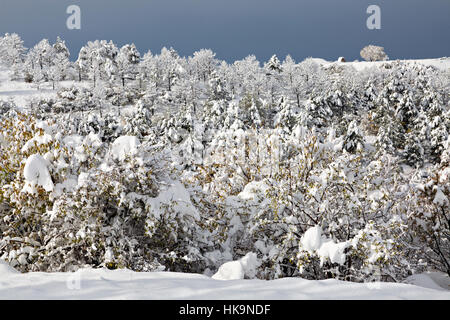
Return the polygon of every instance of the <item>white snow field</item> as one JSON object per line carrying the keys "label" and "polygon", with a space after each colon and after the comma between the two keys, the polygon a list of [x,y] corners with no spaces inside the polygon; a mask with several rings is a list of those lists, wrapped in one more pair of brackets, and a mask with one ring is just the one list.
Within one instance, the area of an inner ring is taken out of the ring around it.
{"label": "white snow field", "polygon": [[30,299],[34,300],[73,299],[117,299],[176,300],[317,300],[331,299],[336,300],[367,300],[406,299],[445,300],[450,299],[450,291],[439,287],[428,275],[420,275],[418,282],[434,287],[434,289],[422,287],[410,284],[390,283],[372,283],[366,284],[345,282],[336,280],[311,281],[299,278],[287,278],[269,281],[259,280],[231,280],[227,281],[215,280],[204,275],[166,272],[139,273],[128,270],[86,269],[79,270],[75,273],[36,273],[18,274],[11,268],[0,263],[0,299]]}

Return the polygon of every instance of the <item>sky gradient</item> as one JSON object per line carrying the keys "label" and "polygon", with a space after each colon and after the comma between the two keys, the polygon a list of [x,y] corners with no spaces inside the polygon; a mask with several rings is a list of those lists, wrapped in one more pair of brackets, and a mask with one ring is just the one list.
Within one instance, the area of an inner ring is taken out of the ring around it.
{"label": "sky gradient", "polygon": [[[298,62],[309,56],[333,60],[343,56],[350,60],[361,59],[359,55],[361,48],[369,44],[382,45],[391,59],[424,58],[435,58],[450,55],[450,0],[229,0],[16,0],[0,0],[0,34],[16,32],[24,39],[26,47],[31,47],[44,37],[53,42],[59,35],[65,40],[71,52],[71,60],[76,59],[80,48],[88,41],[99,39],[112,40],[119,46],[133,42],[142,54],[149,50],[157,54],[163,46],[173,47],[184,57],[202,48],[209,48],[216,52],[218,58],[231,62],[253,54],[261,61],[266,61],[274,53],[282,59],[289,53]],[[367,15],[366,10],[370,4],[379,5],[382,13],[380,30],[369,30],[366,26]],[[70,30],[66,28],[67,7],[73,4],[81,7],[81,30]]]}

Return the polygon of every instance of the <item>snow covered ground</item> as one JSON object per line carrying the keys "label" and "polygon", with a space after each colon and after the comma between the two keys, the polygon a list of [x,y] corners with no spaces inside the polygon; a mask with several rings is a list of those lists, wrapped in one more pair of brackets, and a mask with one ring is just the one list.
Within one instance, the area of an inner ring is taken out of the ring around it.
{"label": "snow covered ground", "polygon": [[439,287],[429,276],[420,275],[416,281],[429,286],[434,286],[434,289],[408,284],[382,283],[360,284],[334,280],[312,281],[296,278],[287,278],[269,281],[257,280],[234,280],[226,281],[216,280],[203,275],[166,272],[140,273],[124,270],[113,271],[105,269],[84,269],[74,273],[38,273],[18,274],[0,265],[0,299],[110,299],[195,300],[271,300],[336,299],[340,300],[351,299],[363,300],[380,299],[434,299],[445,300],[450,299],[450,291]]}
{"label": "snow covered ground", "polygon": [[407,279],[408,284],[374,282],[365,284],[345,282],[336,280],[311,281],[299,278],[287,278],[269,281],[259,280],[216,280],[204,275],[167,272],[158,272],[140,273],[127,270],[89,269],[83,269],[73,273],[31,273],[21,274],[0,260],[0,299],[148,299],[157,300],[161,299],[174,300],[240,300],[258,300],[353,299],[363,300],[370,299],[450,299],[450,290],[445,290],[443,286],[450,288],[450,281],[446,275],[435,273],[416,275]]}
{"label": "snow covered ground", "polygon": [[[385,63],[391,63],[396,60],[369,62],[365,61],[341,62],[330,62],[319,58],[315,58],[314,61],[317,63],[326,67],[335,64],[343,65],[348,66],[352,66],[358,71],[373,67],[378,67]],[[437,69],[445,71],[450,69],[450,57],[441,57],[443,58],[431,59],[427,59],[403,60],[401,61],[412,63],[418,63],[422,64],[426,66],[432,66],[437,68]]]}

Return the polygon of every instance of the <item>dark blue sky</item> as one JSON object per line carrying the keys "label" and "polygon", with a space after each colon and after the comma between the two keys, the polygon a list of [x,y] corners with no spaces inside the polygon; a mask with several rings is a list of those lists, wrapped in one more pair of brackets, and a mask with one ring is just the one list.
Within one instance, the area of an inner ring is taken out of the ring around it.
{"label": "dark blue sky", "polygon": [[[27,47],[31,47],[42,38],[47,38],[53,42],[58,35],[65,39],[71,52],[71,58],[76,59],[79,49],[89,40],[101,39],[112,40],[120,46],[126,43],[135,43],[142,54],[147,51],[158,52],[164,46],[173,46],[182,55],[190,55],[200,48],[210,48],[217,53],[217,57],[230,61],[241,59],[250,54],[255,54],[260,61],[266,61],[274,52],[282,59],[289,53],[298,61],[310,56],[333,60],[343,55],[349,60],[360,59],[358,51],[367,44],[382,45],[391,59],[412,58],[430,58],[450,56],[450,0],[237,0],[4,0],[0,0],[0,33],[16,32],[23,38]],[[66,25],[66,8],[72,4],[80,5],[82,13],[82,30],[67,30]],[[382,12],[382,30],[368,30],[366,26],[366,8],[372,4],[380,5]]]}

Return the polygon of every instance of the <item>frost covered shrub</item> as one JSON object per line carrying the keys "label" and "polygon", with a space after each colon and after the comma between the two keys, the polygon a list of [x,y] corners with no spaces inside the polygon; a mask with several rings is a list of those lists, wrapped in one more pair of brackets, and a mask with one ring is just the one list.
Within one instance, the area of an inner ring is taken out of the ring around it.
{"label": "frost covered shrub", "polygon": [[125,88],[121,86],[115,85],[110,85],[105,88],[104,96],[107,102],[108,100],[112,105],[117,106],[123,106],[133,104],[137,102],[143,96],[142,92],[138,88],[128,87]]}
{"label": "frost covered shrub", "polygon": [[[67,244],[61,252],[61,246],[57,241],[48,244],[50,253],[44,258],[53,262],[53,268],[63,268],[67,266],[81,266],[85,265],[117,267],[134,269],[138,266],[144,269],[149,268],[145,260],[144,244],[141,239],[145,237],[145,197],[155,196],[157,191],[154,178],[150,172],[150,168],[132,162],[125,165],[111,165],[103,170],[94,168],[78,176],[78,184],[72,193],[64,194],[55,204],[53,209],[54,215],[53,224],[61,225],[61,228],[66,230],[62,240]],[[135,193],[134,199],[130,193]]]}
{"label": "frost covered shrub", "polygon": [[4,116],[9,110],[14,109],[15,105],[13,102],[9,101],[0,100],[0,117]]}
{"label": "frost covered shrub", "polygon": [[126,267],[135,270],[153,270],[158,267],[181,271],[196,270],[200,272],[206,263],[199,250],[202,233],[199,225],[200,217],[190,198],[190,194],[183,185],[171,178],[164,154],[150,146],[129,144],[131,138],[125,137],[105,146],[97,135],[62,137],[55,128],[43,122],[37,123],[31,118],[18,113],[2,123],[1,150],[1,183],[0,196],[1,204],[1,256],[20,270],[59,271],[72,270],[82,266],[106,266],[111,268]]}
{"label": "frost covered shrub", "polygon": [[407,217],[407,221],[409,230],[408,236],[404,239],[415,253],[423,264],[446,273],[450,275],[450,198],[450,172],[447,159],[447,164],[442,163],[441,165],[432,167],[429,171],[429,177],[425,179],[416,179],[411,191],[406,198],[404,203],[398,205],[398,210],[402,210]]}
{"label": "frost covered shrub", "polygon": [[73,86],[66,88],[62,88],[58,90],[57,95],[58,98],[56,102],[53,107],[53,111],[56,113],[63,113],[81,111],[85,111],[90,110],[96,107],[93,97],[93,92],[88,89]]}
{"label": "frost covered shrub", "polygon": [[151,140],[156,138],[154,137],[155,133],[152,127],[152,111],[151,107],[146,104],[141,100],[139,100],[136,105],[136,110],[129,115],[125,116],[125,125],[123,129],[124,134],[137,136],[141,139],[145,139],[147,138]]}
{"label": "frost covered shrub", "polygon": [[14,113],[2,122],[1,129],[2,135],[0,141],[1,156],[0,175],[0,201],[2,205],[0,213],[3,222],[0,227],[2,235],[1,244],[1,253],[3,257],[22,270],[27,270],[35,260],[46,234],[47,222],[46,212],[51,208],[53,199],[51,194],[55,189],[56,184],[63,181],[66,174],[63,164],[67,156],[66,152],[61,146],[58,140],[48,133],[53,129],[44,122],[37,122],[32,118],[20,113]]}
{"label": "frost covered shrub", "polygon": [[[398,176],[388,177],[395,171],[395,160],[385,159],[394,162],[393,166],[383,166],[381,162],[368,160],[374,157],[373,153],[362,154],[361,150],[352,154],[345,152],[347,137],[335,138],[332,134],[326,142],[320,143],[316,136],[306,130],[300,135],[285,136],[273,145],[280,147],[272,150],[276,157],[269,157],[262,153],[259,162],[266,169],[247,175],[248,180],[230,179],[232,170],[226,173],[225,168],[214,165],[204,169],[207,176],[201,179],[209,190],[214,190],[221,196],[212,202],[221,202],[224,208],[222,217],[228,228],[225,239],[231,253],[235,255],[244,248],[259,253],[262,263],[258,270],[258,277],[269,278],[300,275],[311,279],[336,278],[357,281],[367,280],[379,273],[387,279],[396,279],[394,275],[409,271],[403,269],[402,243],[396,239],[405,225],[398,216],[385,213],[390,203],[389,195],[396,190],[395,180]],[[311,247],[305,246],[302,240],[311,227],[320,228],[317,244]],[[236,166],[242,170],[244,166],[238,162],[239,158],[247,159],[246,164],[251,164],[252,157],[243,153],[235,158],[223,159],[224,167]],[[231,146],[222,151],[224,156],[233,154]],[[234,212],[229,216],[225,213],[229,211]]]}

